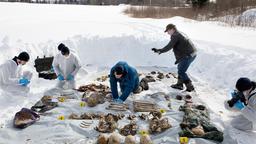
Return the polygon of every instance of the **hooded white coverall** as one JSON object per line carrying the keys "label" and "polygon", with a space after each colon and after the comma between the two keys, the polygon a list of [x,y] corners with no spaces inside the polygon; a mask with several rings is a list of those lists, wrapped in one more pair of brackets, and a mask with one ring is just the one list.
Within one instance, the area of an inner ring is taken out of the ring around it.
{"label": "hooded white coverall", "polygon": [[75,78],[74,80],[67,80],[68,75],[70,74],[74,76],[75,77],[81,67],[81,64],[79,59],[76,55],[71,52],[70,53],[68,57],[66,57],[61,54],[57,54],[54,58],[53,63],[53,67],[55,72],[57,76],[60,74],[64,77],[65,80],[63,81],[58,81],[57,86],[59,88],[63,88],[64,84],[67,82],[69,86],[67,87],[70,89],[76,88],[75,87]]}
{"label": "hooded white coverall", "polygon": [[[248,100],[248,105],[240,111],[242,113],[236,117],[236,118],[231,121],[231,125],[235,128],[244,131],[256,131],[256,90],[254,90],[248,95],[244,97]],[[235,110],[235,108],[230,108],[226,102],[225,101],[225,106],[226,108],[231,110]]]}
{"label": "hooded white coverall", "polygon": [[21,66],[17,64],[14,60],[9,60],[7,61],[1,65],[0,66],[0,86],[3,90],[11,92],[27,92],[29,91],[29,87],[20,85],[19,82],[19,80],[23,77],[28,78],[26,79],[31,80],[32,76],[32,73],[28,71],[24,71],[23,73]]}

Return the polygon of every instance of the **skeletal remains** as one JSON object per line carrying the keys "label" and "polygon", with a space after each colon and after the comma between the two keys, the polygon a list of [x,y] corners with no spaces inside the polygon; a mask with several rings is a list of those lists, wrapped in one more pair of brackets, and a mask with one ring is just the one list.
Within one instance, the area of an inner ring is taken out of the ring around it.
{"label": "skeletal remains", "polygon": [[58,106],[58,102],[53,102],[53,97],[51,96],[43,96],[35,105],[31,107],[31,110],[41,113],[43,113],[47,111],[51,110],[56,107]]}
{"label": "skeletal remains", "polygon": [[154,111],[150,113],[153,117],[154,118],[150,119],[149,124],[149,132],[153,134],[155,133],[159,133],[165,131],[165,130],[170,128],[172,127],[170,123],[169,122],[168,118],[162,118],[162,114],[161,113],[157,111]]}
{"label": "skeletal remains", "polygon": [[130,135],[129,135],[127,136],[126,136],[124,144],[136,144],[136,141],[134,136]]}
{"label": "skeletal remains", "polygon": [[148,116],[148,115],[141,113],[143,114],[139,115],[139,118],[142,120],[147,120]]}
{"label": "skeletal remains", "polygon": [[[109,137],[104,134],[100,134],[98,137],[97,142],[97,144],[121,144],[121,140],[120,135],[116,134],[118,133],[113,133],[113,134],[109,136]],[[153,142],[149,136],[150,135],[141,135],[140,138],[140,143],[138,144],[153,144]],[[125,139],[124,144],[136,144],[136,141],[134,136],[130,135],[126,136]]]}
{"label": "skeletal remains", "polygon": [[104,116],[101,116],[99,119],[99,123],[97,127],[95,129],[100,132],[105,133],[112,133],[117,127],[117,121],[123,118],[125,116],[123,115],[114,115],[110,113]]}
{"label": "skeletal remains", "polygon": [[124,136],[133,135],[133,136],[137,134],[138,127],[135,121],[131,121],[130,124],[126,125],[120,130],[120,134]]}
{"label": "skeletal remains", "polygon": [[176,98],[178,100],[182,100],[183,98],[185,102],[188,103],[192,103],[192,96],[190,95],[177,95]]}
{"label": "skeletal remains", "polygon": [[97,104],[101,104],[105,102],[105,101],[109,99],[108,97],[110,97],[107,95],[111,94],[111,91],[109,87],[105,85],[100,84],[100,85],[93,84],[89,84],[89,85],[80,86],[77,90],[81,92],[85,92],[84,93],[82,97],[82,101],[84,101],[88,103],[86,104],[90,107],[93,107],[97,105]]}
{"label": "skeletal remains", "polygon": [[126,118],[129,120],[135,120],[136,119],[136,115],[130,115]]}
{"label": "skeletal remains", "polygon": [[92,124],[94,123],[92,122],[81,121],[83,122],[80,124],[81,129],[82,128],[89,128],[91,125]]}
{"label": "skeletal remains", "polygon": [[103,117],[108,117],[106,116],[112,115],[112,116],[116,122],[117,121],[122,119],[126,116],[125,115],[120,113],[118,114],[111,114],[111,113],[104,115],[106,114],[99,114],[89,113],[85,113],[79,116],[76,114],[72,113],[69,117],[69,119],[80,120],[84,120],[82,119],[86,120],[99,119]]}
{"label": "skeletal remains", "polygon": [[101,82],[105,82],[109,77],[108,75],[103,75],[105,76],[102,76],[96,79],[96,80]]}
{"label": "skeletal remains", "polygon": [[134,108],[134,112],[147,112],[156,111],[157,109],[157,108],[156,104],[148,101],[134,101],[133,104]]}
{"label": "skeletal remains", "polygon": [[141,135],[140,138],[140,144],[153,144],[153,143],[150,137],[148,136],[150,135]]}
{"label": "skeletal remains", "polygon": [[106,109],[111,110],[121,111],[125,111],[129,109],[129,106],[126,104],[121,104],[113,103],[109,103],[111,104],[107,107],[106,108]]}
{"label": "skeletal remains", "polygon": [[88,84],[90,85],[86,85],[80,86],[77,90],[77,91],[82,92],[90,92],[94,91],[97,92],[95,91],[99,92],[102,91],[100,92],[110,93],[111,91],[109,87],[105,85],[101,84],[98,85],[94,84]]}
{"label": "skeletal remains", "polygon": [[101,133],[98,137],[97,144],[120,144],[121,142],[121,140],[118,134],[114,133],[108,138],[106,135],[102,134]]}
{"label": "skeletal remains", "polygon": [[87,95],[88,94],[84,93],[86,95],[83,95],[83,99],[82,100],[88,103],[86,104],[90,107],[94,107],[99,104],[103,104],[105,101],[105,95],[103,93],[99,92],[91,92],[91,93]]}

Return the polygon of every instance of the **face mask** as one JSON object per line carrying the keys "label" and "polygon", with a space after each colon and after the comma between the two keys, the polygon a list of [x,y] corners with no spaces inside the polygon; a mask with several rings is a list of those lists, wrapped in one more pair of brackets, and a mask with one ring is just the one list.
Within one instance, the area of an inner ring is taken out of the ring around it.
{"label": "face mask", "polygon": [[71,56],[69,55],[64,55],[64,58],[67,59]]}

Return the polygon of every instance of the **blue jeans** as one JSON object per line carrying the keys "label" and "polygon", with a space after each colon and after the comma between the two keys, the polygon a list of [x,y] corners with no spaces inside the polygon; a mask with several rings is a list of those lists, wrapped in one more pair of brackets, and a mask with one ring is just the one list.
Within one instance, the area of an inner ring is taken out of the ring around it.
{"label": "blue jeans", "polygon": [[188,56],[184,58],[178,63],[178,75],[184,82],[189,81],[191,81],[186,72],[188,69],[191,63],[195,60],[196,56]]}

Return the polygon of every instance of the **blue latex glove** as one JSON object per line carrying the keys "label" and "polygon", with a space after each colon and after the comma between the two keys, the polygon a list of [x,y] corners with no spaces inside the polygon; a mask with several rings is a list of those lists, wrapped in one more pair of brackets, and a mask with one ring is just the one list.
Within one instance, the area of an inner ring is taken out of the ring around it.
{"label": "blue latex glove", "polygon": [[54,69],[52,65],[50,71],[53,72],[54,72]]}
{"label": "blue latex glove", "polygon": [[240,100],[238,101],[234,104],[234,107],[239,110],[241,110],[245,107],[244,102],[243,104]]}
{"label": "blue latex glove", "polygon": [[60,73],[57,78],[58,80],[63,81],[64,79],[64,78]]}
{"label": "blue latex glove", "polygon": [[124,101],[118,98],[119,99],[114,99],[114,103],[121,104],[123,104]]}
{"label": "blue latex glove", "polygon": [[71,74],[70,73],[67,77],[68,82],[69,81],[74,80],[74,76]]}
{"label": "blue latex glove", "polygon": [[19,84],[23,85],[21,86],[26,86],[31,82],[29,80],[23,77],[23,79],[22,77],[19,81]]}

